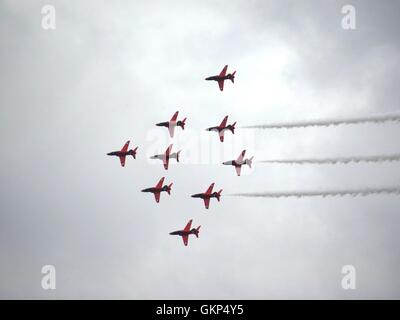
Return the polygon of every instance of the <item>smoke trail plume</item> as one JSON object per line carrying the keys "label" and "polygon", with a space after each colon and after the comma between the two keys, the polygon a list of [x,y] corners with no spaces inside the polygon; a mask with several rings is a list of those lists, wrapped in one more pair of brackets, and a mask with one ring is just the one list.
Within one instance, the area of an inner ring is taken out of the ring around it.
{"label": "smoke trail plume", "polygon": [[371,188],[335,190],[315,191],[307,191],[285,192],[274,192],[252,193],[240,193],[230,194],[227,196],[244,197],[251,197],[274,198],[284,198],[295,197],[299,198],[308,197],[335,197],[354,196],[352,197],[361,196],[367,196],[377,194],[381,194],[389,195],[391,194],[399,196],[400,194],[400,186],[395,187],[377,188]]}
{"label": "smoke trail plume", "polygon": [[244,126],[241,128],[266,129],[290,129],[295,128],[318,127],[325,127],[343,125],[359,124],[368,123],[375,123],[396,122],[400,121],[400,114],[386,114],[384,115],[378,115],[365,117],[355,118],[348,118],[327,120],[313,121],[294,122],[282,123],[276,123],[260,125]]}
{"label": "smoke trail plume", "polygon": [[296,159],[292,159],[282,160],[274,159],[258,161],[260,163],[270,163],[295,165],[310,164],[339,164],[358,163],[362,162],[369,163],[389,162],[400,161],[400,154],[393,154],[391,155],[364,156],[343,157],[331,158],[322,158]]}

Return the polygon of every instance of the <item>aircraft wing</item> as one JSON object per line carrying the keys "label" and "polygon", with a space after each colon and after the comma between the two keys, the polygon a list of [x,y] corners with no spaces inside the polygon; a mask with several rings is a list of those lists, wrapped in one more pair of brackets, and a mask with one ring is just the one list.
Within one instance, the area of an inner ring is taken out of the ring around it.
{"label": "aircraft wing", "polygon": [[121,150],[121,152],[127,152],[129,145],[130,141],[128,140],[125,144]]}
{"label": "aircraft wing", "polygon": [[160,199],[160,192],[155,192],[154,194],[156,202],[159,203]]}
{"label": "aircraft wing", "polygon": [[167,149],[166,149],[165,153],[166,157],[169,157],[169,155],[171,152],[173,146],[171,143]]}
{"label": "aircraft wing", "polygon": [[219,80],[218,83],[220,90],[221,91],[223,91],[224,85],[224,80]]}
{"label": "aircraft wing", "polygon": [[168,170],[169,160],[169,156],[172,149],[172,145],[173,147],[172,143],[166,150],[164,160],[163,158],[163,162],[165,170]]}
{"label": "aircraft wing", "polygon": [[185,232],[189,232],[191,228],[192,220],[191,218],[187,224],[184,229]]}
{"label": "aircraft wing", "polygon": [[242,152],[237,159],[237,162],[242,162],[244,158],[246,151],[247,150],[243,150]]}
{"label": "aircraft wing", "polygon": [[219,133],[219,137],[221,142],[225,141],[224,140],[224,132],[222,129]]}
{"label": "aircraft wing", "polygon": [[207,194],[211,194],[212,191],[215,184],[216,183],[212,183],[209,187],[205,193]]}
{"label": "aircraft wing", "polygon": [[228,65],[225,65],[223,69],[222,70],[219,75],[220,77],[224,77],[226,74],[226,70],[227,72]]}
{"label": "aircraft wing", "polygon": [[125,165],[125,162],[126,156],[119,156],[120,162],[122,167],[126,166]]}
{"label": "aircraft wing", "polygon": [[169,129],[170,136],[172,139],[174,135],[174,131],[175,125],[172,125],[170,122],[168,129]]}
{"label": "aircraft wing", "polygon": [[225,128],[227,123],[228,117],[229,116],[225,116],[225,117],[222,121],[220,125],[220,128]]}
{"label": "aircraft wing", "polygon": [[165,177],[162,177],[155,187],[156,188],[161,188],[164,181]]}
{"label": "aircraft wing", "polygon": [[184,245],[185,246],[189,245],[188,244],[188,240],[189,236],[187,235],[183,235],[182,237]]}
{"label": "aircraft wing", "polygon": [[235,166],[236,171],[238,176],[240,176],[241,172],[241,166]]}
{"label": "aircraft wing", "polygon": [[169,157],[167,157],[163,159],[163,163],[165,170],[168,170],[169,162]]}
{"label": "aircraft wing", "polygon": [[204,198],[204,204],[206,209],[209,209],[210,198]]}
{"label": "aircraft wing", "polygon": [[172,117],[170,121],[172,121],[176,122],[178,115],[179,111],[176,111],[174,115]]}

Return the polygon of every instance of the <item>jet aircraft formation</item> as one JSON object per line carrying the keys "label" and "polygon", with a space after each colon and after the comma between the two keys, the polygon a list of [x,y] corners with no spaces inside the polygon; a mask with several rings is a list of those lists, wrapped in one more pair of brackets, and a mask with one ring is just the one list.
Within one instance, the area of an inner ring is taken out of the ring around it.
{"label": "jet aircraft formation", "polygon": [[[178,120],[179,111],[176,111],[169,121],[157,123],[156,126],[168,128],[170,137],[174,138],[175,128],[179,127],[184,131],[187,118],[186,117],[181,120]],[[160,200],[161,193],[165,192],[170,196],[173,183],[163,185],[166,177],[162,177],[157,184],[153,187],[146,188],[140,191],[147,193],[153,193],[157,204]],[[172,153],[173,144],[170,144],[164,153],[151,156],[150,159],[157,159],[162,161],[165,170],[168,170],[170,159],[174,159],[179,163],[181,150]],[[203,199],[205,208],[209,209],[211,198],[216,198],[219,203],[222,189],[217,192],[213,190],[215,183],[212,183],[204,193],[194,194],[190,197]],[[229,131],[234,135],[236,122],[228,125],[228,116],[225,116],[220,125],[207,128],[206,131],[213,131],[217,132],[221,143],[224,142],[224,132]],[[188,246],[189,235],[195,235],[198,239],[199,235],[200,225],[196,228],[192,228],[192,219],[187,222],[185,229],[171,232],[170,235],[178,235],[182,237],[184,246]],[[120,159],[120,164],[123,168],[125,165],[126,156],[131,155],[135,160],[138,147],[128,150],[130,141],[127,141],[120,151],[113,151],[106,154],[110,156],[116,156]],[[253,157],[246,159],[244,157],[247,150],[243,150],[237,159],[223,162],[222,165],[231,165],[235,167],[237,176],[240,176],[242,166],[247,165],[251,168]],[[228,66],[226,64],[219,75],[208,77],[204,80],[210,80],[217,81],[221,92],[224,90],[224,80],[231,80],[233,84],[236,72],[226,74]]]}

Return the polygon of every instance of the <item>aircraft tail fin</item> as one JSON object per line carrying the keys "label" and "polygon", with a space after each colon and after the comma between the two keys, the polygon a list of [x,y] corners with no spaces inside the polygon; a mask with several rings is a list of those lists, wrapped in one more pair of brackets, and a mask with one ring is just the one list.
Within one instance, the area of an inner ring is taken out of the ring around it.
{"label": "aircraft tail fin", "polygon": [[198,226],[195,230],[195,234],[198,239],[199,237],[199,231],[201,226]]}
{"label": "aircraft tail fin", "polygon": [[129,155],[132,155],[135,160],[136,158],[136,154],[138,147],[135,148],[130,150],[129,151]]}
{"label": "aircraft tail fin", "polygon": [[250,157],[252,158],[246,160],[246,164],[251,168],[252,164],[252,161],[254,157]]}
{"label": "aircraft tail fin", "polygon": [[219,203],[220,200],[220,197],[223,190],[221,190],[223,189],[219,190],[216,196],[216,197]]}
{"label": "aircraft tail fin", "polygon": [[185,122],[187,118],[184,118],[180,123],[180,125],[183,131],[185,128]]}
{"label": "aircraft tail fin", "polygon": [[171,188],[173,184],[174,183],[172,183],[168,185],[167,192],[169,196],[171,193]]}
{"label": "aircraft tail fin", "polygon": [[234,122],[231,126],[231,130],[232,134],[234,134],[236,122]]}
{"label": "aircraft tail fin", "polygon": [[234,82],[234,80],[236,72],[235,70],[232,74],[232,77],[230,78],[232,82],[233,84]]}

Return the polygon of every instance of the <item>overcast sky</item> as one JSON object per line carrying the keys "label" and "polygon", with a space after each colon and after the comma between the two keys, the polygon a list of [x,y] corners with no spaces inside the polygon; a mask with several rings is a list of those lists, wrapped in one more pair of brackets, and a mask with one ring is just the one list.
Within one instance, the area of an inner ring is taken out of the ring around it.
{"label": "overcast sky", "polygon": [[[289,166],[280,164],[256,164],[254,169],[243,168],[243,176],[237,177],[233,168],[222,166],[220,162],[236,158],[243,148],[257,160],[295,158],[367,156],[399,152],[400,127],[396,123],[285,130],[263,130],[237,129],[234,137],[228,132],[222,145],[215,132],[205,132],[205,128],[219,123],[226,114],[240,126],[283,122],[365,116],[400,111],[400,41],[398,36],[400,8],[399,1],[350,1],[357,11],[356,31],[341,28],[342,8],[349,1],[145,1],[66,1],[0,0],[0,140],[1,144],[0,217],[0,298],[62,298],[184,299],[367,298],[400,298],[399,196],[286,199],[222,197],[221,202],[211,201],[210,210],[205,210],[201,200],[189,198],[191,194],[205,191],[212,181],[225,193],[341,189],[400,185],[399,163]],[[182,164],[173,163],[166,172],[159,161],[147,159],[151,154],[164,152],[169,143],[174,143],[174,150],[182,149]],[[177,109],[188,120],[185,132],[178,128],[174,139],[170,139],[166,129],[154,126],[158,122],[167,121]],[[120,149],[127,140],[139,147],[137,161],[127,157],[125,169],[120,167],[118,159],[106,156],[107,152]],[[184,247],[181,239],[167,233],[183,228],[189,219],[202,226],[199,239],[190,238],[188,247]],[[151,194],[140,193],[141,189],[155,185],[162,176],[174,183],[171,196],[162,193],[160,203],[156,204]],[[235,84],[226,81],[224,92],[220,92],[216,83],[203,81],[205,77],[219,73],[225,64],[237,72]],[[57,290],[41,289],[41,267],[48,264],[56,266]],[[354,265],[357,273],[357,290],[342,290],[342,265]],[[41,9],[47,3],[56,8],[56,30],[43,30]]]}

